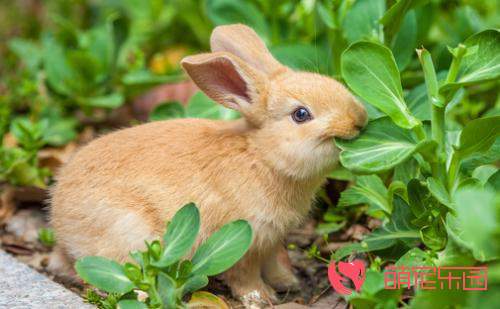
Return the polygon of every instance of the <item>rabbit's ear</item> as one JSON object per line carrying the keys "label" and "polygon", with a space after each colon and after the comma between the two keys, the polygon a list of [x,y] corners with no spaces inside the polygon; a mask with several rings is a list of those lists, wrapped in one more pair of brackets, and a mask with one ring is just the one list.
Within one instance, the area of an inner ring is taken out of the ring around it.
{"label": "rabbit's ear", "polygon": [[237,57],[231,54],[224,52],[217,52],[188,56],[181,61],[181,65],[198,87],[211,98],[226,107],[240,111],[243,115],[249,115],[260,109],[267,93],[268,81],[267,77],[262,73],[252,68]]}
{"label": "rabbit's ear", "polygon": [[211,50],[214,52],[225,51],[234,54],[253,67],[269,75],[273,75],[286,70],[286,67],[279,63],[271,54],[263,42],[254,30],[249,27],[242,24],[236,24],[232,25],[217,26],[213,31],[210,40]]}

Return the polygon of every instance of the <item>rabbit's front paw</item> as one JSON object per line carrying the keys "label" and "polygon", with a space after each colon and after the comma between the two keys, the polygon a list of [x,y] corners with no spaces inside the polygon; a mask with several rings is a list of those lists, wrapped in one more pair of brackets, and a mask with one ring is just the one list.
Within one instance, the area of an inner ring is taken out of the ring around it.
{"label": "rabbit's front paw", "polygon": [[233,290],[233,294],[241,301],[246,308],[256,309],[257,308],[264,308],[269,306],[273,303],[277,303],[278,299],[274,290],[263,282],[252,288],[251,286],[241,286]]}
{"label": "rabbit's front paw", "polygon": [[271,294],[270,291],[264,290],[253,290],[239,297],[240,300],[246,308],[251,309],[255,309],[269,307],[273,303],[277,303],[278,300],[273,290]]}

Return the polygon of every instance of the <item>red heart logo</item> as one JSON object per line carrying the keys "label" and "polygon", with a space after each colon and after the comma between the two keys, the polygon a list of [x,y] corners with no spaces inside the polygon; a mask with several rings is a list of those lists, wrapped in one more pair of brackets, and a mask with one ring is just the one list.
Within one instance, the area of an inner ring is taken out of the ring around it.
{"label": "red heart logo", "polygon": [[347,283],[347,279],[343,277],[349,278],[353,283],[356,291],[359,292],[365,280],[366,276],[365,271],[365,267],[364,263],[360,260],[355,260],[351,262],[338,262],[338,269],[339,273],[337,272],[335,262],[333,262],[329,265],[328,272],[328,277],[331,284],[334,290],[340,294],[346,295],[350,295],[352,293],[351,289],[345,287],[344,283]]}

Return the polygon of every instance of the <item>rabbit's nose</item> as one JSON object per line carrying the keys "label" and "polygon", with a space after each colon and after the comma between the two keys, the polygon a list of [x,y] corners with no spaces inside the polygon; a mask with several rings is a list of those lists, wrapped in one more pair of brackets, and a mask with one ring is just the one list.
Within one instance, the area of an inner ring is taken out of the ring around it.
{"label": "rabbit's nose", "polygon": [[354,127],[358,130],[359,130],[363,129],[366,125],[368,121],[368,116],[365,108],[360,103],[356,103],[356,105],[353,117],[354,121]]}

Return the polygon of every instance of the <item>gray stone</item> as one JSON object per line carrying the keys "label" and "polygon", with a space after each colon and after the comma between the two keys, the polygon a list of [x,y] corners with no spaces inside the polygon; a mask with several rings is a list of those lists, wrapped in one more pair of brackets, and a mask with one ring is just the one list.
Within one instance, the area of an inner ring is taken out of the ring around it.
{"label": "gray stone", "polygon": [[19,309],[30,308],[51,309],[94,308],[91,305],[84,303],[82,298],[29,267],[8,254],[0,250],[0,308]]}

